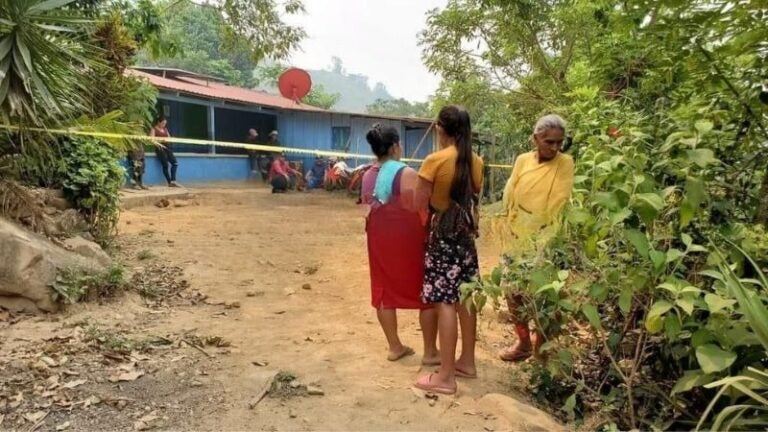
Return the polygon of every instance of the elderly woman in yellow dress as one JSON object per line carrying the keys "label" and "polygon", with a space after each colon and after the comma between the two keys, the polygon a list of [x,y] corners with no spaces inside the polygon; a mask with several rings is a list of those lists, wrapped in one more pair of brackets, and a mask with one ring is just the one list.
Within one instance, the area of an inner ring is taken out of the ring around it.
{"label": "elderly woman in yellow dress", "polygon": [[[559,115],[548,115],[539,119],[535,125],[532,140],[535,147],[533,151],[520,155],[515,162],[512,173],[505,188],[503,199],[506,220],[504,224],[508,229],[505,237],[509,240],[508,251],[515,256],[524,256],[533,252],[556,228],[556,222],[563,207],[570,197],[573,184],[574,170],[574,160],[568,155],[561,153],[566,131],[566,122]],[[522,301],[520,295],[510,294],[507,299],[511,318],[515,324],[518,340],[515,345],[504,350],[499,356],[506,361],[523,361],[535,352],[538,336],[532,336],[527,321],[520,319],[518,311]]]}

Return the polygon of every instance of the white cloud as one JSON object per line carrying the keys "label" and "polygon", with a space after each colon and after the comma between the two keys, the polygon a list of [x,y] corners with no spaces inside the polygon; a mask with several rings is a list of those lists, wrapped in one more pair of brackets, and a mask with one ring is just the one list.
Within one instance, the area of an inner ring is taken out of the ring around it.
{"label": "white cloud", "polygon": [[302,50],[292,56],[291,61],[295,66],[311,69],[325,68],[330,65],[332,56],[340,57],[349,72],[368,75],[372,87],[376,82],[383,82],[394,96],[416,101],[423,101],[434,92],[440,80],[423,66],[417,34],[425,28],[425,14],[429,9],[446,6],[446,0],[305,0],[306,14],[290,18],[289,22],[302,26],[308,32],[308,37],[302,44]]}

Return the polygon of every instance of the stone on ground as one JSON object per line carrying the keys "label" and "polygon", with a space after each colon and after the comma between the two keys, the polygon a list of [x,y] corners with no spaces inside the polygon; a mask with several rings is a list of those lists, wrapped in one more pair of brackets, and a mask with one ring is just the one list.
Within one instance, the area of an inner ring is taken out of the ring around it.
{"label": "stone on ground", "polygon": [[30,310],[32,305],[41,310],[50,312],[58,310],[58,306],[52,299],[50,286],[55,282],[58,272],[67,268],[77,268],[96,271],[104,268],[99,260],[82,256],[55,245],[46,239],[28,231],[9,221],[0,218],[0,305],[15,310]]}
{"label": "stone on ground", "polygon": [[509,424],[504,429],[505,430],[539,432],[560,431],[570,430],[558,422],[545,412],[509,397],[501,394],[490,393],[484,396],[478,401],[478,406],[482,408],[483,412],[494,414]]}

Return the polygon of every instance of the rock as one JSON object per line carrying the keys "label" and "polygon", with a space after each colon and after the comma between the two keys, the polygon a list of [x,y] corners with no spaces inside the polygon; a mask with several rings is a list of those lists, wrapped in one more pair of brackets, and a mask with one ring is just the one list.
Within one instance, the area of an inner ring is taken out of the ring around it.
{"label": "rock", "polygon": [[155,203],[155,206],[159,208],[166,208],[170,206],[171,204],[169,200],[165,198],[163,198]]}
{"label": "rock", "polygon": [[5,219],[0,218],[0,306],[26,304],[25,310],[35,310],[28,307],[29,303],[19,299],[28,299],[39,309],[52,312],[58,310],[58,305],[52,300],[50,287],[55,281],[59,271],[68,268],[78,268],[87,271],[99,271],[104,267],[98,260],[86,258],[55,245],[41,236],[36,235]]}
{"label": "rock", "polygon": [[105,267],[111,265],[112,259],[103,250],[98,244],[87,240],[79,236],[78,236],[64,240],[65,246],[74,252],[86,258],[92,259],[98,262]]}
{"label": "rock", "polygon": [[256,296],[256,292],[254,291],[248,291],[246,294],[247,297],[254,297]]}
{"label": "rock", "polygon": [[55,221],[59,229],[64,233],[71,235],[88,231],[89,227],[83,216],[76,210],[72,209],[67,209],[59,215],[55,217]]}
{"label": "rock", "polygon": [[325,394],[323,390],[323,389],[318,386],[314,385],[309,385],[307,388],[307,393],[308,395],[317,396],[322,396]]}
{"label": "rock", "polygon": [[64,211],[72,207],[67,199],[61,197],[49,196],[45,201],[47,205],[58,210]]}
{"label": "rock", "polygon": [[544,432],[547,431],[564,431],[569,429],[559,423],[548,414],[536,408],[504,395],[491,393],[484,396],[478,401],[478,406],[483,407],[483,411],[497,416],[507,424],[500,428],[504,430],[520,430]]}
{"label": "rock", "polygon": [[312,288],[311,284],[307,283],[306,283],[302,285],[302,289],[305,290],[311,290]]}

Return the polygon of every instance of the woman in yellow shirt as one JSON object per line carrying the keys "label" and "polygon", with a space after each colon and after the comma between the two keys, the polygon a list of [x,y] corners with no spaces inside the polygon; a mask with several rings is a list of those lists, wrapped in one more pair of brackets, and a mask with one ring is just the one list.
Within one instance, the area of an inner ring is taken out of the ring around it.
{"label": "woman in yellow shirt", "polygon": [[[475,378],[477,374],[475,364],[476,316],[460,303],[460,286],[479,276],[479,266],[475,242],[478,226],[478,195],[482,189],[483,162],[472,150],[470,117],[466,110],[457,106],[446,106],[440,111],[437,122],[437,132],[441,150],[429,156],[424,162],[419,172],[419,176],[422,182],[429,185],[431,190],[430,205],[431,214],[429,232],[424,264],[424,281],[421,298],[425,303],[434,305],[438,316],[438,329],[440,345],[440,371],[419,377],[415,387],[436,393],[451,394],[456,393],[456,377]],[[462,341],[462,350],[459,360],[455,359],[459,321],[461,325]]]}
{"label": "woman in yellow shirt", "polygon": [[[535,147],[534,151],[520,155],[515,162],[512,173],[505,188],[503,199],[506,219],[503,224],[507,229],[502,235],[510,254],[518,257],[532,254],[544,244],[556,227],[555,223],[563,207],[570,197],[573,184],[574,164],[572,157],[561,152],[566,130],[566,122],[558,115],[547,115],[537,120],[532,138]],[[513,294],[508,297],[508,305],[511,317],[515,323],[518,340],[515,345],[503,351],[499,356],[506,361],[521,361],[531,356],[539,340],[536,334],[532,340],[527,321],[519,319],[518,309],[522,301],[521,297]]]}

